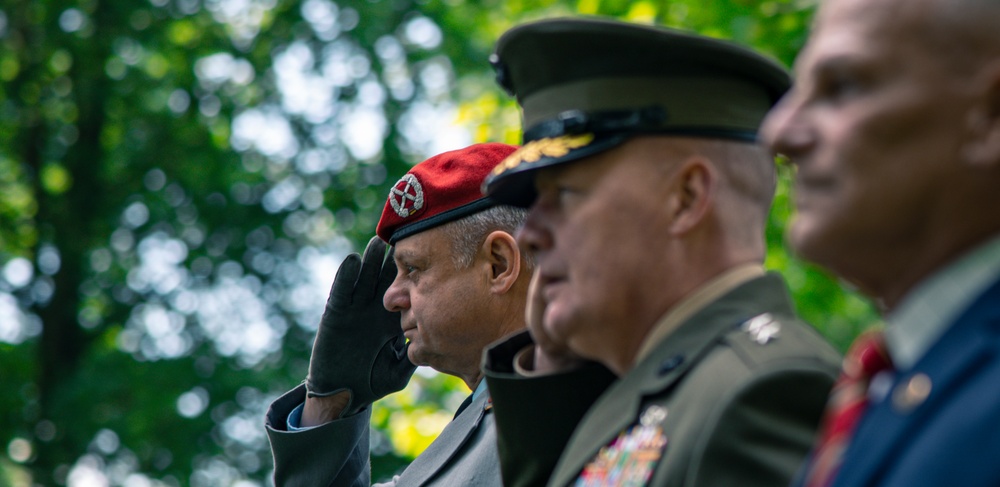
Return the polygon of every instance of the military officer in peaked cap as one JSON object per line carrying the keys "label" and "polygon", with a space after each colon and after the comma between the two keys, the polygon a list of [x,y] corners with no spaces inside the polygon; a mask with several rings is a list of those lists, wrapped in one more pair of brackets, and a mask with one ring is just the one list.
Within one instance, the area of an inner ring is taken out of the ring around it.
{"label": "military officer in peaked cap", "polygon": [[764,229],[775,185],[774,161],[755,142],[760,119],[790,85],[786,71],[771,60],[734,44],[677,31],[606,20],[573,18],[541,21],[515,27],[499,39],[493,59],[500,84],[516,97],[523,110],[524,145],[495,168],[483,186],[492,199],[530,208],[517,242],[535,258],[536,268],[529,294],[528,331],[493,345],[484,355],[484,369],[494,401],[503,478],[506,485],[782,486],[790,481],[808,450],[839,364],[839,356],[795,313],[781,276],[764,271]]}
{"label": "military officer in peaked cap", "polygon": [[[369,425],[372,402],[407,385],[416,363],[461,378],[472,392],[436,440],[399,475],[383,486],[500,486],[499,464],[491,406],[480,368],[480,356],[485,345],[524,327],[525,298],[531,271],[512,235],[525,216],[524,210],[483,196],[479,186],[488,172],[517,147],[490,142],[439,154],[413,167],[391,188],[376,233],[363,255],[350,255],[339,268],[316,336],[306,382],[273,402],[265,420],[275,463],[274,481],[277,486],[338,486],[367,487],[370,483],[369,454]],[[393,246],[387,257],[386,243]]]}

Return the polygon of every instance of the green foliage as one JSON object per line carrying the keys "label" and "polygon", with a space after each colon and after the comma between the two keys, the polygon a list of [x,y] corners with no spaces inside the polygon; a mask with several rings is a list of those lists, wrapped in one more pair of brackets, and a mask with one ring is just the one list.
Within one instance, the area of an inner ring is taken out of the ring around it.
{"label": "green foliage", "polygon": [[[0,385],[0,485],[84,485],[88,475],[105,476],[112,486],[143,478],[157,485],[264,485],[272,467],[261,421],[268,402],[303,379],[315,328],[337,262],[371,235],[390,184],[412,164],[433,153],[473,141],[520,141],[517,106],[494,85],[487,59],[496,37],[521,21],[580,12],[663,24],[738,40],[790,63],[804,39],[811,6],[798,0],[506,0],[296,0],[116,2],[45,0],[0,5],[0,369],[5,373]],[[456,378],[420,373],[406,390],[377,404],[373,477],[387,479],[428,443],[468,391]],[[788,254],[781,235],[790,215],[787,174],[783,174],[768,234],[768,266],[786,273],[801,312],[840,347],[876,316],[866,302]]]}
{"label": "green foliage", "polygon": [[811,323],[836,347],[842,351],[846,351],[854,337],[861,331],[875,325],[879,318],[871,303],[850,290],[819,268],[802,262],[795,258],[787,246],[784,238],[786,225],[793,216],[791,193],[792,170],[786,164],[779,164],[778,186],[767,229],[768,256],[765,263],[766,267],[779,271],[785,278],[795,299],[799,314],[807,321]]}

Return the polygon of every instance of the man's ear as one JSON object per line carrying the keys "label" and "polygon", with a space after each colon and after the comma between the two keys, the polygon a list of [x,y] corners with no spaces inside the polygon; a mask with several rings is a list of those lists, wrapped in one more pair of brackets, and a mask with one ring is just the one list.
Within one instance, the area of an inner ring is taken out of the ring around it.
{"label": "man's ear", "polygon": [[675,234],[683,234],[696,227],[704,218],[711,206],[712,195],[716,189],[718,175],[717,171],[707,159],[702,156],[694,156],[682,163],[670,180],[670,196],[667,201],[667,210],[670,217],[670,231]]}
{"label": "man's ear", "polygon": [[486,238],[480,250],[486,258],[490,266],[490,291],[496,294],[503,294],[510,290],[520,275],[522,268],[521,254],[514,237],[509,233],[498,230],[490,233]]}
{"label": "man's ear", "polygon": [[1000,61],[982,70],[981,88],[974,105],[968,115],[967,123],[971,135],[970,139],[963,148],[963,161],[970,165],[985,168],[989,167],[1000,168]]}

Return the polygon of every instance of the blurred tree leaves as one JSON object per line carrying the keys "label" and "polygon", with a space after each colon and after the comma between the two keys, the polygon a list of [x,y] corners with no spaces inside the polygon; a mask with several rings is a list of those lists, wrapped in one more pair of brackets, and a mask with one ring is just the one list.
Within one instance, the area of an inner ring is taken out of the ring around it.
{"label": "blurred tree leaves", "polygon": [[[495,87],[487,60],[494,40],[509,27],[522,21],[580,12],[662,24],[738,40],[790,63],[804,40],[812,3],[795,0],[574,0],[151,0],[145,1],[43,0],[0,4],[0,371],[0,446],[0,485],[171,485],[265,485],[271,464],[261,414],[269,401],[304,378],[311,341],[329,282],[341,258],[371,235],[389,185],[412,164],[432,154],[476,141],[519,142],[519,115],[513,101]],[[375,409],[374,478],[387,478],[427,445],[468,392],[458,379],[421,372],[406,390],[379,403]],[[818,271],[795,260],[785,249],[781,232],[789,217],[788,172],[784,170],[768,234],[768,266],[785,272],[802,313],[840,347],[875,317],[869,305]]]}

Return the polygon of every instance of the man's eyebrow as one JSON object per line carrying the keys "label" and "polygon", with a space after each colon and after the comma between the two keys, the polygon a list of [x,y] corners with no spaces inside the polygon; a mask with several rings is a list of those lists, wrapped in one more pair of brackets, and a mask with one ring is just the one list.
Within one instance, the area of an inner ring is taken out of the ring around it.
{"label": "man's eyebrow", "polygon": [[824,55],[820,58],[813,61],[809,67],[812,72],[828,74],[846,70],[853,71],[866,71],[885,63],[879,61],[879,58],[866,52],[835,52]]}
{"label": "man's eyebrow", "polygon": [[419,259],[421,256],[419,253],[412,250],[404,250],[400,251],[394,251],[394,259],[399,260],[406,260],[411,261]]}
{"label": "man's eyebrow", "polygon": [[858,60],[854,59],[850,56],[840,54],[836,54],[831,56],[827,56],[817,61],[814,65],[814,71],[821,72],[826,72],[837,71],[852,67],[858,64]]}

